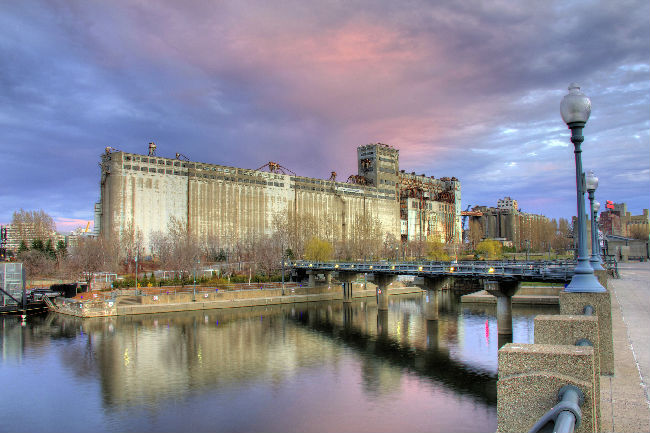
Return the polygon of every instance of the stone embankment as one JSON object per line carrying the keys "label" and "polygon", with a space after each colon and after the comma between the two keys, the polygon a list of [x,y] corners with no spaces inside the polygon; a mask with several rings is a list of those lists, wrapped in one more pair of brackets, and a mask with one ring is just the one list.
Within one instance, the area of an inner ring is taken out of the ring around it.
{"label": "stone embankment", "polygon": [[[559,286],[526,286],[520,288],[512,298],[512,304],[535,305],[559,305],[559,293],[563,288]],[[497,298],[484,290],[481,290],[476,292],[461,296],[461,303],[483,303],[496,304]]]}
{"label": "stone embankment", "polygon": [[[86,294],[84,299],[72,299],[58,298],[50,309],[58,313],[82,317],[96,317],[159,313],[228,308],[248,307],[281,304],[335,300],[343,298],[342,289],[337,285],[308,288],[288,287],[283,292],[282,288],[234,290],[223,290],[203,288],[197,293],[185,290],[164,289],[136,295],[135,290],[126,290]],[[370,283],[355,283],[353,290],[353,298],[363,298],[376,296],[375,286]],[[419,287],[396,287],[388,289],[390,294],[400,294],[422,292]]]}

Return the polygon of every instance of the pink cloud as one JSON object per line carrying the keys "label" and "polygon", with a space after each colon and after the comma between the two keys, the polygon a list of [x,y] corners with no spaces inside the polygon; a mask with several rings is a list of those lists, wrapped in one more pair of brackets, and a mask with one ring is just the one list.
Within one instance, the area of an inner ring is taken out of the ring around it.
{"label": "pink cloud", "polygon": [[62,232],[69,232],[75,229],[80,227],[85,230],[86,225],[89,224],[88,229],[90,231],[92,231],[94,227],[94,222],[88,220],[73,218],[58,217],[54,218],[57,230],[57,231]]}

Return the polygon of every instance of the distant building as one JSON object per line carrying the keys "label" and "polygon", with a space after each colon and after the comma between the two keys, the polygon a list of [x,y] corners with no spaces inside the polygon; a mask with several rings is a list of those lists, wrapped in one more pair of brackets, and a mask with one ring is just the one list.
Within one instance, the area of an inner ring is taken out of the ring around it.
{"label": "distant building", "polygon": [[633,215],[628,211],[626,203],[613,203],[613,209],[607,209],[603,212],[601,212],[599,217],[600,221],[600,228],[606,235],[610,235],[626,237],[634,237],[635,231],[639,232],[648,231],[650,227],[650,214],[648,209],[643,209],[642,215]]}
{"label": "distant building", "polygon": [[[2,246],[0,247],[5,249],[7,257],[16,256],[22,242],[24,242],[27,248],[31,248],[34,241],[37,238],[34,227],[26,225],[19,229],[10,224],[1,227],[2,241]],[[70,246],[69,238],[75,239],[74,234],[70,237],[57,232],[52,232],[42,240],[45,243],[51,239],[53,248],[56,248],[58,242],[63,240],[66,244],[66,246]],[[77,229],[77,231],[82,231],[82,229]]]}
{"label": "distant building", "polygon": [[497,239],[505,245],[510,245],[522,250],[526,246],[526,239],[530,242],[535,242],[542,237],[539,231],[544,223],[548,223],[549,219],[543,215],[521,212],[518,207],[518,201],[506,196],[504,199],[499,199],[497,203],[497,207],[479,206],[475,206],[471,211],[469,216],[471,225],[479,228],[482,239]]}
{"label": "distant building", "polygon": [[[33,241],[37,239],[36,232],[33,226],[27,225],[23,225],[23,227],[19,228],[11,224],[3,225],[3,236],[7,237],[3,239],[4,247],[7,252],[11,252],[11,254],[15,255],[20,247],[21,242],[24,242],[26,247],[31,248]],[[56,242],[62,238],[57,232],[53,232],[41,239],[44,243],[51,239],[54,247],[56,246]]]}

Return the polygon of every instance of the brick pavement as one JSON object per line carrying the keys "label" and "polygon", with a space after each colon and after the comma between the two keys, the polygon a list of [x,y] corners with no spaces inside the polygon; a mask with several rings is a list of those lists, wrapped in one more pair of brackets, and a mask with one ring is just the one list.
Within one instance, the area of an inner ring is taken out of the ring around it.
{"label": "brick pavement", "polygon": [[619,264],[620,279],[609,279],[609,289],[612,295],[612,316],[615,362],[615,376],[601,376],[601,432],[650,432],[650,403],[648,386],[650,379],[650,261],[642,263],[625,263]]}

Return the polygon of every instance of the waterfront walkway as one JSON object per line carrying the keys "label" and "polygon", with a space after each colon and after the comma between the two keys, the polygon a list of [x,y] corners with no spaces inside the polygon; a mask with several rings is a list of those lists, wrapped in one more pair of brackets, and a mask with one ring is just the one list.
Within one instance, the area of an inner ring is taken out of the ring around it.
{"label": "waterfront walkway", "polygon": [[621,279],[609,279],[609,290],[612,295],[612,317],[615,361],[615,373],[613,377],[601,375],[601,432],[650,432],[650,401],[649,397],[650,375],[650,261],[641,263],[622,263],[618,265]]}

